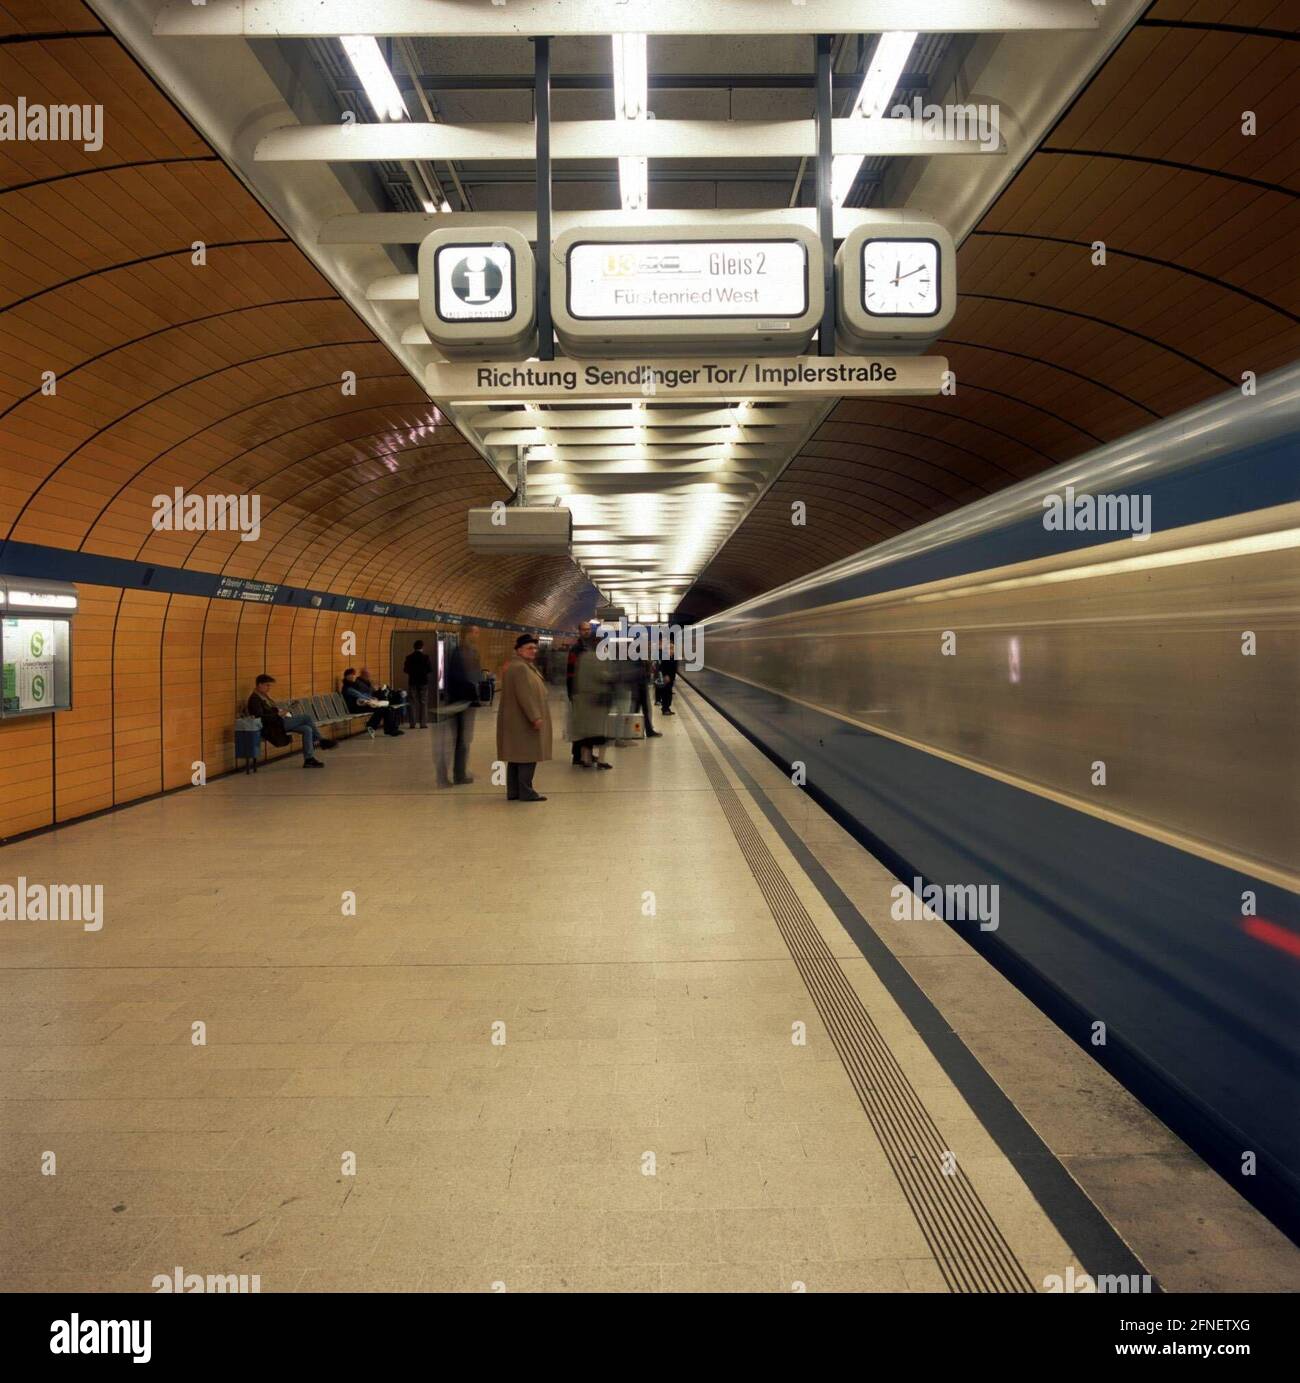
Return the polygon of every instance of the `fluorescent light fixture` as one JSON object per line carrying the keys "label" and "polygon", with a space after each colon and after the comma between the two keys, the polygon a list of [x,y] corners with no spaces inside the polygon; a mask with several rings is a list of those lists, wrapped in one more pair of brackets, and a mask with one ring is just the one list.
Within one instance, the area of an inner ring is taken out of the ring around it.
{"label": "fluorescent light fixture", "polygon": [[403,98],[375,38],[367,35],[342,35],[340,41],[364,89],[368,99],[380,121],[401,121],[408,118],[408,112]]}
{"label": "fluorescent light fixture", "polygon": [[[616,34],[611,36],[614,92],[614,114],[616,120],[645,121],[648,117],[648,72],[646,35],[638,33]],[[648,205],[648,160],[643,157],[624,156],[618,159],[621,204],[624,211],[644,210]]]}
{"label": "fluorescent light fixture", "polygon": [[[880,35],[873,57],[851,112],[851,118],[873,120],[880,119],[904,72],[917,36],[914,31],[895,31]],[[861,155],[841,155],[832,159],[832,199],[835,206],[842,206],[852,188],[864,160]]]}
{"label": "fluorescent light fixture", "polygon": [[452,206],[448,200],[444,199],[438,209],[443,213],[448,213],[452,212]]}
{"label": "fluorescent light fixture", "polygon": [[631,120],[643,119],[646,115],[648,96],[647,42],[645,33],[629,33],[612,35],[614,92],[615,96],[616,118]]}
{"label": "fluorescent light fixture", "polygon": [[623,211],[637,211],[646,209],[648,202],[648,159],[640,157],[620,157],[618,161],[621,202]]}

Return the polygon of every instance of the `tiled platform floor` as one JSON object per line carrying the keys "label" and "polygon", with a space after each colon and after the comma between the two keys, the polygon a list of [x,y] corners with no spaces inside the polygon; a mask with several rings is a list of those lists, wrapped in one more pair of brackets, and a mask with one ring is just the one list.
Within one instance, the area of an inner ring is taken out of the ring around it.
{"label": "tiled platform floor", "polygon": [[[509,804],[490,782],[491,713],[479,713],[471,788],[435,789],[429,731],[342,745],[315,774],[290,761],[40,836],[0,851],[0,879],[104,884],[105,924],[93,935],[67,923],[5,923],[0,938],[0,1289],[148,1290],[158,1273],[259,1273],[262,1290],[762,1290],[946,1290],[944,1277],[874,1135],[685,732],[691,715],[707,720],[930,995],[1045,1140],[1166,1286],[1294,1286],[1296,1252],[942,926],[888,933],[888,875],[697,698],[688,693],[662,739],[613,751],[614,773],[571,769],[566,748],[537,774],[547,804]],[[1078,1262],[1076,1251],[891,998],[816,886],[742,787],[749,813],[1034,1285]]]}

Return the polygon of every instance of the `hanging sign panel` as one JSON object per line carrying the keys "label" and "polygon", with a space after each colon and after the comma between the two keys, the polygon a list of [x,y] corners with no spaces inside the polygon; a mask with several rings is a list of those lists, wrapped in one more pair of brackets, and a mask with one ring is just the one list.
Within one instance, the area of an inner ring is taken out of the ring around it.
{"label": "hanging sign panel", "polygon": [[525,358],[536,346],[534,299],[535,260],[530,245],[520,233],[507,227],[485,227],[468,236],[464,230],[446,229],[430,233],[421,244],[418,256],[419,303],[421,320],[432,343],[448,356],[499,359],[508,357]]}
{"label": "hanging sign panel", "polygon": [[936,356],[870,357],[856,356],[720,357],[585,360],[430,364],[426,370],[426,388],[435,398],[452,403],[462,401],[539,401],[578,402],[585,400],[673,402],[679,400],[787,399],[792,396],[831,398],[872,395],[932,395],[941,393],[949,378],[947,358]]}
{"label": "hanging sign panel", "polygon": [[844,349],[864,351],[919,352],[928,348],[951,322],[957,305],[955,247],[949,232],[936,222],[912,212],[881,210],[868,222],[855,228],[845,239],[836,257],[839,340]]}
{"label": "hanging sign panel", "polygon": [[572,356],[675,355],[716,348],[737,354],[798,354],[807,348],[820,321],[823,298],[821,246],[816,236],[804,226],[747,225],[744,235],[719,236],[716,227],[613,227],[565,232],[553,242],[552,293],[556,335]]}
{"label": "hanging sign panel", "polygon": [[568,263],[568,311],[574,318],[589,321],[625,320],[646,317],[658,319],[800,317],[808,310],[808,249],[800,240],[781,240],[731,240],[647,242],[630,245],[597,241],[578,242],[570,249]]}
{"label": "hanging sign panel", "polygon": [[513,316],[516,268],[514,255],[505,244],[458,244],[439,245],[434,254],[434,311],[440,322],[489,321],[507,321]]}

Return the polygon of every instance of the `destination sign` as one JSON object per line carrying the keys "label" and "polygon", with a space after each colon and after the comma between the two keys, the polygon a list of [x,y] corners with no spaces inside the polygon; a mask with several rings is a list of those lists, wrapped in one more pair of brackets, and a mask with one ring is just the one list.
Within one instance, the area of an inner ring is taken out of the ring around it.
{"label": "destination sign", "polygon": [[567,253],[568,312],[575,320],[586,321],[638,319],[799,319],[808,309],[808,249],[800,239],[631,241],[590,240],[573,243]]}
{"label": "destination sign", "polygon": [[738,398],[839,397],[870,395],[931,395],[941,393],[948,376],[948,360],[940,356],[805,356],[782,358],[760,356],[727,358],[579,360],[563,359],[550,362],[429,364],[426,368],[426,389],[439,400],[576,401],[592,398],[629,401],[652,399],[660,402],[704,398],[722,400]]}
{"label": "destination sign", "polygon": [[272,603],[279,586],[275,583],[258,581],[245,578],[221,577],[214,594],[217,598],[232,599],[261,603]]}

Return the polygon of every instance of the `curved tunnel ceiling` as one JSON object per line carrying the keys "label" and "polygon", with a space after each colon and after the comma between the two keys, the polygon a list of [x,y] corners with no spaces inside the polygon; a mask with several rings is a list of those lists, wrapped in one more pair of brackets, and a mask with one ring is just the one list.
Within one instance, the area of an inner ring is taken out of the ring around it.
{"label": "curved tunnel ceiling", "polygon": [[[958,381],[955,397],[884,402],[845,401],[834,409],[715,557],[680,605],[683,618],[703,618],[1233,387],[1294,360],[1300,351],[1295,244],[1299,242],[1293,24],[1280,3],[1160,0],[1145,13],[959,249],[959,312],[935,351],[947,355]],[[790,523],[795,501],[807,505],[806,527]],[[1245,110],[1256,113],[1258,133],[1240,133]],[[1106,243],[1106,265],[1092,265],[1095,241]]]}
{"label": "curved tunnel ceiling", "polygon": [[[97,153],[66,143],[0,145],[5,297],[0,304],[0,427],[5,459],[0,486],[0,537],[537,623],[565,623],[590,594],[582,575],[565,559],[478,559],[465,550],[464,508],[508,495],[501,481],[80,0],[40,3],[0,4],[0,74],[5,89],[52,102],[102,101],[112,134]],[[956,398],[840,403],[696,582],[681,611],[697,619],[1086,451],[1296,357],[1296,272],[1283,247],[1296,241],[1295,158],[1285,8],[1277,3],[1157,0],[961,246],[959,314],[941,344],[960,380]],[[265,541],[241,545],[234,534],[153,533],[151,498],[178,485],[263,495]],[[1240,135],[1242,107],[1256,111],[1258,134]],[[808,504],[807,527],[790,525],[793,500]],[[191,265],[193,241],[207,243],[207,266]],[[1107,243],[1107,266],[1091,265],[1093,241]],[[55,397],[39,391],[44,370],[59,379]],[[356,372],[356,395],[342,393],[343,371]]]}
{"label": "curved tunnel ceiling", "polygon": [[[480,558],[466,550],[465,510],[509,497],[509,490],[86,6],[6,2],[0,6],[0,88],[40,102],[104,104],[105,139],[97,152],[70,142],[0,144],[0,236],[4,255],[0,323],[0,538],[542,625],[562,625],[590,609],[592,590],[567,558]],[[262,540],[243,544],[235,532],[154,532],[152,499],[178,486],[187,492],[261,495]],[[192,263],[194,242],[206,245],[206,265]],[[56,376],[56,393],[41,392],[46,371]],[[347,371],[355,373],[355,393],[343,391]]]}

